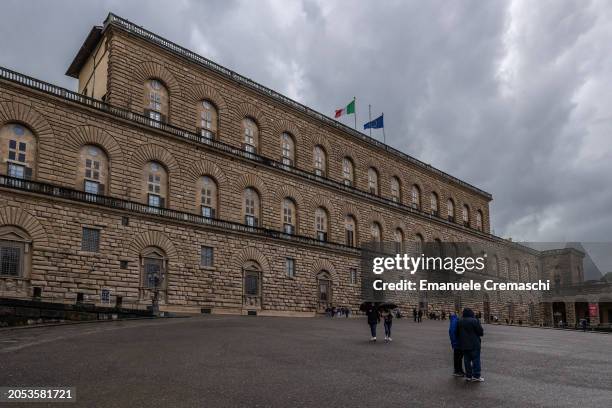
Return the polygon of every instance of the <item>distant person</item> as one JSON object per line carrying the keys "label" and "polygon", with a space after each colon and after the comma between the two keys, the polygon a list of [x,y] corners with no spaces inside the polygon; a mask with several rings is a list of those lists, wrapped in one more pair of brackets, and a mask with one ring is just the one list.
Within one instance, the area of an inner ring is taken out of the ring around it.
{"label": "distant person", "polygon": [[459,319],[457,315],[454,313],[450,315],[449,334],[451,345],[453,350],[454,370],[453,375],[459,377],[465,376],[462,366],[463,362],[463,353],[459,346],[456,330]]}
{"label": "distant person", "polygon": [[414,322],[417,322],[417,312],[416,308],[413,308],[413,314]]}
{"label": "distant person", "polygon": [[479,320],[474,317],[474,312],[466,307],[463,311],[462,317],[457,324],[456,333],[458,344],[464,355],[465,375],[466,381],[482,382],[485,380],[481,375],[481,363],[480,359],[481,343],[481,338],[484,333]]}
{"label": "distant person", "polygon": [[366,310],[367,320],[371,330],[371,341],[376,342],[376,333],[377,325],[380,320],[380,315],[376,307],[370,302]]}
{"label": "distant person", "polygon": [[418,311],[417,318],[417,322],[421,323],[422,321],[423,312],[421,309]]}
{"label": "distant person", "polygon": [[441,313],[441,318],[442,320],[446,320],[446,313],[447,312],[443,311]]}
{"label": "distant person", "polygon": [[391,336],[391,330],[393,318],[393,312],[389,310],[385,310],[383,313],[383,319],[385,334],[385,341],[389,341],[388,342],[392,341]]}
{"label": "distant person", "polygon": [[580,321],[581,327],[584,333],[585,332],[586,332],[587,327],[587,323],[586,319],[581,319]]}

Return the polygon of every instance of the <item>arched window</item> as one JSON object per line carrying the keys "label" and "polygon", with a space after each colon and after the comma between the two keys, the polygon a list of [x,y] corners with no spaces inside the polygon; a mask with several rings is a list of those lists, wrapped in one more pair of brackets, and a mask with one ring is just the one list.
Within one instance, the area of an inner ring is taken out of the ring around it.
{"label": "arched window", "polygon": [[145,290],[163,289],[165,287],[166,279],[167,258],[163,250],[156,247],[147,247],[141,252],[142,282],[141,287]]}
{"label": "arched window", "polygon": [[295,143],[293,138],[288,132],[283,132],[281,135],[281,156],[282,154],[281,160],[283,164],[290,166],[294,166],[295,160]]}
{"label": "arched window", "polygon": [[447,217],[449,221],[454,222],[455,222],[455,209],[454,202],[453,200],[449,198],[447,201]]}
{"label": "arched window", "polygon": [[106,192],[106,187],[109,174],[109,164],[108,159],[104,151],[99,147],[92,145],[86,145],[80,148],[80,157],[78,171],[78,177],[77,184],[78,188],[82,188],[86,193],[104,195]]}
{"label": "arched window", "polygon": [[368,184],[369,192],[372,194],[378,195],[379,194],[378,183],[378,173],[375,168],[370,167],[368,170]]}
{"label": "arched window", "polygon": [[417,233],[416,235],[415,233],[415,238],[414,240],[416,244],[415,247],[416,256],[419,256],[423,250],[424,241],[424,237],[419,233]]}
{"label": "arched window", "polygon": [[0,277],[5,277],[24,278],[29,276],[31,265],[31,245],[32,241],[29,235],[21,229],[13,226],[4,226],[0,228]]}
{"label": "arched window", "polygon": [[158,128],[159,124],[155,122],[166,122],[168,117],[169,107],[169,98],[167,88],[157,79],[150,79],[145,81],[144,88],[144,99],[145,115],[154,121],[149,123]]}
{"label": "arched window", "polygon": [[481,210],[478,210],[476,214],[476,229],[480,231],[483,231],[483,215]]}
{"label": "arched window", "polygon": [[246,225],[251,226],[259,226],[260,200],[259,195],[254,188],[249,187],[244,190],[243,199],[242,210]]}
{"label": "arched window", "polygon": [[205,217],[212,218],[216,218],[217,214],[218,196],[218,189],[215,180],[208,176],[204,176],[199,179],[200,203],[201,215]]}
{"label": "arched window", "polygon": [[504,258],[502,262],[502,266],[500,276],[509,280],[509,268],[510,262],[508,258]]}
{"label": "arched window", "polygon": [[294,201],[289,198],[284,198],[282,205],[282,213],[283,231],[288,234],[294,234],[296,230],[296,206]]}
{"label": "arched window", "polygon": [[318,240],[323,241],[327,241],[328,227],[328,217],[326,209],[322,208],[323,207],[318,207],[315,212],[315,224],[316,236]]}
{"label": "arched window", "polygon": [[437,193],[433,192],[432,192],[430,196],[430,202],[431,214],[434,216],[439,216],[439,204],[438,197]]}
{"label": "arched window", "polygon": [[347,246],[352,247],[356,246],[356,223],[355,218],[351,215],[347,215],[345,218],[345,238],[346,236],[345,242]]}
{"label": "arched window", "polygon": [[397,253],[401,253],[403,251],[404,241],[404,234],[401,228],[396,228],[394,232],[394,239]]}
{"label": "arched window", "polygon": [[326,153],[323,147],[318,145],[313,148],[313,160],[314,170],[315,174],[321,176],[325,177],[327,168],[327,158]]}
{"label": "arched window", "polygon": [[521,281],[525,281],[525,282],[530,280],[530,272],[528,264],[525,264],[524,267],[524,273],[522,277],[521,276]]}
{"label": "arched window", "polygon": [[373,242],[381,242],[382,236],[382,229],[379,223],[375,221],[371,223],[371,238]]}
{"label": "arched window", "polygon": [[465,227],[469,227],[470,225],[470,216],[469,211],[470,213],[469,206],[466,204],[464,204],[462,208],[462,218],[463,224]]}
{"label": "arched window", "polygon": [[20,124],[10,123],[0,127],[0,153],[1,157],[0,172],[10,177],[29,180],[33,178],[34,169],[36,165],[37,144],[34,134],[27,128]]}
{"label": "arched window", "polygon": [[348,186],[352,186],[354,183],[354,164],[352,160],[348,157],[344,157],[343,160],[342,164],[343,174],[343,178],[344,184]]}
{"label": "arched window", "polygon": [[258,149],[259,141],[259,130],[257,125],[255,121],[251,118],[248,117],[243,119],[241,124],[242,128],[243,140],[243,149],[250,153],[257,153]]}
{"label": "arched window", "polygon": [[515,263],[514,272],[512,278],[514,280],[520,280],[520,274],[521,268],[520,270],[520,265],[519,261],[516,261]]}
{"label": "arched window", "polygon": [[218,125],[218,112],[215,106],[209,100],[203,100],[198,103],[197,108],[197,125],[198,131],[204,141],[209,140],[214,140],[216,137]]}
{"label": "arched window", "polygon": [[499,276],[499,268],[498,259],[497,255],[494,255],[491,259],[491,274],[494,276]]}
{"label": "arched window", "polygon": [[146,179],[144,179],[147,204],[152,207],[162,208],[166,208],[168,195],[168,175],[166,169],[160,164],[156,162],[149,162],[145,164],[144,174]]}
{"label": "arched window", "polygon": [[400,203],[401,201],[401,184],[399,178],[395,176],[394,175],[391,179],[390,185],[391,189],[391,197],[393,202]]}
{"label": "arched window", "polygon": [[412,208],[416,209],[420,209],[421,205],[421,194],[420,189],[416,184],[412,186],[411,193],[412,202],[411,203]]}

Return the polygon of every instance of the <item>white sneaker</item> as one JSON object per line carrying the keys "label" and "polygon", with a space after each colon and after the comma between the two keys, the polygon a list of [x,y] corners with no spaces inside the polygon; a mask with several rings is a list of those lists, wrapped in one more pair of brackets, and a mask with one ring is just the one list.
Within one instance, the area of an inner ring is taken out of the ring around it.
{"label": "white sneaker", "polygon": [[376,337],[371,337],[371,340],[369,341],[376,341]]}
{"label": "white sneaker", "polygon": [[484,377],[473,377],[472,380],[472,382],[484,382]]}
{"label": "white sneaker", "polygon": [[392,341],[391,337],[388,337],[388,341],[391,342]]}
{"label": "white sneaker", "polygon": [[386,335],[385,337],[385,341],[388,341],[388,337]]}

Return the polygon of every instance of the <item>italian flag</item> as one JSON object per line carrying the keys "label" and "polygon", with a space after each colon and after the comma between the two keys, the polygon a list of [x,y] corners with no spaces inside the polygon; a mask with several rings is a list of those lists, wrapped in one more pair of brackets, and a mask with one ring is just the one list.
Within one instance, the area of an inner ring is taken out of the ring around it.
{"label": "italian flag", "polygon": [[344,108],[335,110],[335,118],[339,118],[343,115],[354,114],[355,112],[355,100],[353,100]]}

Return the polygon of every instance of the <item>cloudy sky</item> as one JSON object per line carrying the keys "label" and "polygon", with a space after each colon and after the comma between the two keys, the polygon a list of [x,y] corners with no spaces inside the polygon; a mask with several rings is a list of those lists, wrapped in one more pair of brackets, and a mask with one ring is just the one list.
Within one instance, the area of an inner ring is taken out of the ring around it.
{"label": "cloudy sky", "polygon": [[77,85],[63,74],[93,24],[101,24],[109,10],[329,115],[356,96],[359,122],[364,123],[370,103],[375,114],[385,111],[387,143],[494,194],[491,210],[496,235],[531,241],[612,241],[612,3],[605,1],[369,1],[200,1],[176,0],[167,2],[111,0],[94,2],[3,0],[0,30],[0,65],[73,89]]}

